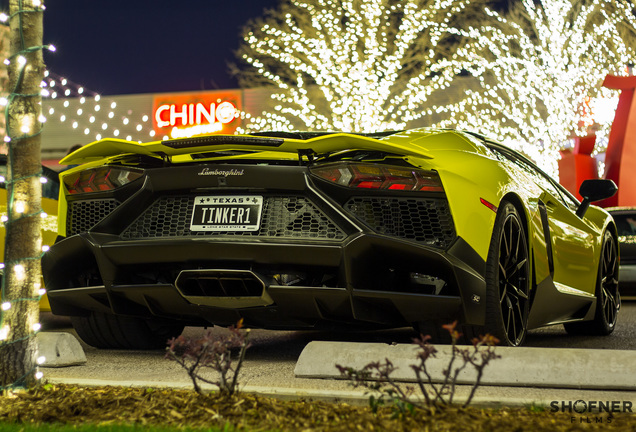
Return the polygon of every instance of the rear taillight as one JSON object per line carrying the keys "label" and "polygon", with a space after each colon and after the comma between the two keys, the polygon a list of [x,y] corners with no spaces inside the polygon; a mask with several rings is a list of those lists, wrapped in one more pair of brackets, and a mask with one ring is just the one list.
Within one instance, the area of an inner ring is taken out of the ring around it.
{"label": "rear taillight", "polygon": [[126,169],[127,168],[105,166],[103,167],[89,169],[76,173],[64,177],[64,182],[70,194],[76,194],[97,192],[113,190],[125,185],[137,179],[143,175],[142,171]]}
{"label": "rear taillight", "polygon": [[310,168],[311,173],[334,183],[344,186],[354,188],[410,191],[443,192],[442,184],[436,172],[413,169],[402,167],[373,164],[343,162],[335,164]]}

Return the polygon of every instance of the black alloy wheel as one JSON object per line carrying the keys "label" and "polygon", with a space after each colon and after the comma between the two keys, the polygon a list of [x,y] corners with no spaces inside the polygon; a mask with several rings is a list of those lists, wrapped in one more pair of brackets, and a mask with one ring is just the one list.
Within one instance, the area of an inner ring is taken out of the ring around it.
{"label": "black alloy wheel", "polygon": [[529,266],[529,255],[525,232],[520,216],[514,205],[509,202],[503,201],[500,206],[495,223],[487,263],[486,277],[487,285],[487,302],[486,331],[499,339],[502,345],[513,346],[520,346],[526,338],[529,307],[529,291],[530,287]]}
{"label": "black alloy wheel", "polygon": [[604,321],[606,321],[610,332],[614,329],[621,303],[620,294],[618,288],[618,272],[619,266],[617,252],[616,242],[610,233],[606,233],[606,238],[604,242],[600,263],[601,271],[599,276],[600,280],[600,299],[602,312]]}
{"label": "black alloy wheel", "polygon": [[590,321],[567,323],[564,326],[567,332],[573,334],[600,335],[610,335],[614,330],[621,305],[621,299],[618,284],[619,274],[618,245],[616,239],[608,230],[604,232],[596,285],[596,305],[594,318]]}

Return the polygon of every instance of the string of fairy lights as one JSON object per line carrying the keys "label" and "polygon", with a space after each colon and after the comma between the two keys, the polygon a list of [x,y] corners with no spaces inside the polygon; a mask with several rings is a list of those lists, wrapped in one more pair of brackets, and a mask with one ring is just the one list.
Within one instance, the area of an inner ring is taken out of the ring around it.
{"label": "string of fairy lights", "polygon": [[[422,119],[427,126],[450,127],[481,132],[527,154],[545,170],[556,177],[560,149],[570,143],[573,136],[582,136],[594,129],[600,137],[596,153],[604,151],[603,143],[613,119],[612,115],[617,101],[617,92],[602,88],[600,83],[607,74],[624,74],[624,67],[636,59],[631,41],[636,33],[634,14],[629,0],[563,0],[514,2],[506,15],[489,9],[480,9],[477,24],[471,27],[468,18],[476,14],[469,2],[436,0],[411,0],[407,1],[369,0],[364,2],[323,0],[312,2],[293,0],[265,18],[253,23],[244,35],[244,45],[239,49],[243,59],[252,66],[252,75],[245,73],[244,83],[269,83],[278,88],[273,108],[250,118],[243,130],[274,129],[297,129],[361,131],[399,129]],[[432,95],[444,94],[467,73],[475,78],[456,100],[448,97],[442,102],[432,103]],[[447,52],[438,52],[448,38],[465,37],[463,42]]]}
{"label": "string of fairy lights", "polygon": [[[511,3],[511,8],[506,15],[486,9],[484,24],[461,32],[467,39],[467,43],[458,48],[456,58],[447,61],[457,70],[467,70],[478,79],[477,86],[467,89],[465,98],[456,104],[432,106],[432,112],[448,115],[439,125],[475,130],[496,138],[511,147],[526,153],[546,171],[556,177],[558,173],[557,164],[560,149],[574,136],[584,136],[593,131],[598,137],[595,153],[604,152],[618,97],[617,92],[602,87],[601,83],[607,74],[624,75],[627,65],[636,61],[636,54],[632,40],[636,26],[633,9],[627,0],[555,0],[545,1],[523,0]],[[632,27],[631,36],[622,30]]]}
{"label": "string of fairy lights", "polygon": [[[127,109],[120,111],[120,106],[115,99],[106,97],[51,71],[45,71],[45,77],[42,83],[42,94],[45,101],[49,101],[44,113],[47,118],[52,118],[74,130],[82,131],[88,140],[99,140],[105,137],[112,137],[141,142],[151,140],[156,136],[150,112],[134,112]],[[53,106],[54,101],[58,102]]]}
{"label": "string of fairy lights", "polygon": [[[105,97],[96,92],[51,71],[46,70],[41,85],[42,89],[41,93],[44,103],[43,116],[41,120],[45,122],[50,119],[68,125],[68,129],[81,131],[86,137],[86,141],[99,140],[105,137],[112,137],[141,142],[153,139],[156,135],[149,112],[136,112],[126,108],[120,109],[120,104],[113,98]],[[0,106],[7,106],[7,97],[0,97]]]}
{"label": "string of fairy lights", "polygon": [[[121,112],[117,101],[113,98],[104,97],[100,94],[47,70],[42,85],[42,97],[46,104],[41,121],[45,122],[54,117],[57,122],[68,125],[68,129],[82,131],[87,141],[99,140],[105,137],[112,137],[141,142],[152,140],[156,135],[149,112],[133,112],[128,109]],[[0,106],[6,106],[8,101],[6,97],[0,97]],[[165,136],[157,138],[166,139],[169,137]],[[99,112],[108,114],[99,116]],[[59,102],[52,106],[53,101]]]}
{"label": "string of fairy lights", "polygon": [[[19,23],[17,27],[21,43],[18,51],[5,60],[5,64],[17,63],[14,70],[18,77],[14,80],[14,86],[6,99],[5,116],[8,133],[4,140],[8,147],[10,172],[15,173],[13,165],[14,160],[13,153],[16,147],[41,133],[43,120],[41,115],[34,122],[34,113],[28,111],[19,113],[13,119],[10,114],[10,108],[16,101],[33,100],[39,101],[42,96],[38,93],[23,93],[25,75],[27,75],[27,69],[32,67],[28,62],[29,54],[46,49],[54,51],[55,47],[48,45],[26,46],[23,28],[23,14],[41,14],[45,8],[39,0],[30,0],[26,8],[24,4],[27,0],[19,0],[17,11],[10,16],[0,13],[0,21],[6,22],[17,18]],[[32,281],[27,269],[29,263],[39,261],[42,255],[28,256],[10,260],[6,256],[2,269],[7,268],[18,283],[26,285],[17,293],[8,293],[6,275],[2,276],[0,312],[0,348],[29,340],[40,330],[41,325],[34,316],[21,317],[25,322],[27,329],[25,334],[11,327],[6,315],[13,309],[23,310],[21,306],[28,303],[38,302],[45,291],[39,280],[29,285]],[[40,172],[20,178],[3,179],[10,193],[7,197],[7,215],[2,218],[5,228],[23,219],[41,216],[46,216],[39,205],[32,209],[27,208],[26,202],[19,197],[16,191],[20,183],[35,177],[43,179],[41,170]],[[34,364],[22,377],[18,377],[11,383],[0,386],[0,391],[24,386],[29,380],[28,376],[33,375],[36,380],[42,379],[42,375],[37,366],[46,360],[40,356],[33,362],[25,360],[26,365]],[[18,299],[16,295],[30,290],[32,294]],[[10,128],[10,121],[19,122],[19,128]],[[48,248],[41,248],[43,253]]]}
{"label": "string of fairy lights", "polygon": [[[442,53],[438,49],[453,32],[453,22],[469,4],[470,0],[411,0],[407,1],[369,0],[365,2],[320,0],[311,2],[293,0],[283,4],[277,14],[256,23],[246,33],[240,55],[254,69],[241,73],[246,87],[265,81],[275,85],[280,91],[273,95],[274,109],[250,118],[245,130],[272,129],[276,130],[305,129],[355,131],[400,129],[424,115],[423,108],[432,92],[446,89],[454,76],[453,68],[440,68]],[[422,49],[422,44],[427,41],[428,49]]]}
{"label": "string of fairy lights", "polygon": [[[44,103],[42,122],[52,119],[62,124],[66,124],[70,130],[79,130],[86,136],[86,142],[97,140],[107,137],[112,137],[141,142],[153,140],[156,136],[150,112],[139,112],[124,108],[120,109],[120,104],[113,98],[105,97],[100,94],[51,71],[46,70],[41,85],[42,89],[41,93]],[[0,96],[0,106],[6,106],[8,97]],[[53,53],[56,47],[49,46]],[[156,137],[166,139],[168,137]]]}

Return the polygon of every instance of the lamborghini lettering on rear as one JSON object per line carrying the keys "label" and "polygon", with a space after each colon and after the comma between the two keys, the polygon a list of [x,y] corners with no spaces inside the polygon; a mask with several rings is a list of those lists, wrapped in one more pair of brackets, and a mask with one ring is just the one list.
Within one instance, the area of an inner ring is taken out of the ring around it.
{"label": "lamborghini lettering on rear", "polygon": [[244,174],[244,170],[239,170],[233,169],[225,171],[220,170],[216,169],[215,170],[211,170],[208,168],[203,168],[203,170],[197,174],[200,176],[203,176],[212,175],[228,177],[229,176],[240,176]]}

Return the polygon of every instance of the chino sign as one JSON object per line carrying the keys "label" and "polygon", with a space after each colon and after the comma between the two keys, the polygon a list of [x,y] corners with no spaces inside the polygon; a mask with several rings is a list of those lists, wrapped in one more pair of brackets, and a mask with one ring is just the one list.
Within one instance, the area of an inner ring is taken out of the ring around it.
{"label": "chino sign", "polygon": [[219,91],[221,92],[162,94],[154,97],[153,104],[153,124],[155,132],[159,138],[166,136],[173,138],[188,137],[197,135],[214,133],[233,134],[240,123],[239,113],[241,108],[241,98],[240,91]]}

